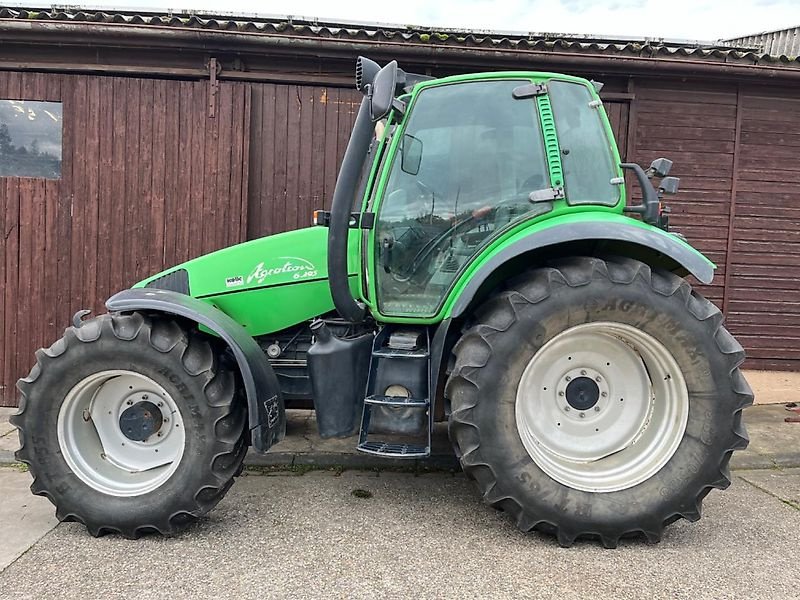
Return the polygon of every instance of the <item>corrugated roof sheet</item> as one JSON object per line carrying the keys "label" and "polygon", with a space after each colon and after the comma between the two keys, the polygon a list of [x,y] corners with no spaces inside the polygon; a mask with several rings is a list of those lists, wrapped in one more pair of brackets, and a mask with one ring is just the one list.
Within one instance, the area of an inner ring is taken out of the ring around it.
{"label": "corrugated roof sheet", "polygon": [[800,26],[779,30],[759,33],[725,41],[727,43],[739,45],[740,44],[757,48],[760,52],[771,55],[783,55],[791,57],[800,57]]}
{"label": "corrugated roof sheet", "polygon": [[724,42],[700,42],[647,38],[640,39],[599,37],[571,34],[539,32],[504,32],[361,23],[340,23],[314,19],[283,16],[220,15],[197,12],[125,12],[54,7],[42,8],[17,8],[1,7],[0,19],[52,21],[66,21],[74,23],[94,23],[159,27],[194,28],[212,31],[231,31],[313,38],[402,42],[406,43],[469,48],[497,48],[546,51],[551,50],[610,56],[686,58],[721,63],[800,67],[800,59],[783,55],[772,55],[761,50],[756,41],[745,38]]}

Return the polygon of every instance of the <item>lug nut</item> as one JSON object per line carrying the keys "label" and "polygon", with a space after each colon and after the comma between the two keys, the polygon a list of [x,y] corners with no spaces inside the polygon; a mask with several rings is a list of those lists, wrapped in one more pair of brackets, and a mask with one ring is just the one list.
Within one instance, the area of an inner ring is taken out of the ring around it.
{"label": "lug nut", "polygon": [[565,412],[569,412],[571,409],[571,407],[569,406],[565,406],[564,409]]}
{"label": "lug nut", "polygon": [[163,433],[162,432],[158,432],[157,435],[158,437],[162,437]]}
{"label": "lug nut", "polygon": [[601,410],[600,407],[596,405],[594,408],[595,412],[599,412]]}
{"label": "lug nut", "polygon": [[608,395],[607,392],[601,392],[601,396],[605,398]]}
{"label": "lug nut", "polygon": [[581,372],[580,372],[582,376],[584,376],[588,373],[587,372],[586,370],[581,370]]}
{"label": "lug nut", "polygon": [[159,402],[157,406],[159,407],[163,407],[163,402]]}
{"label": "lug nut", "polygon": [[146,400],[150,397],[146,394],[143,394],[142,397],[143,400]]}
{"label": "lug nut", "polygon": [[571,379],[571,377],[570,376],[566,376],[565,379],[568,383]]}
{"label": "lug nut", "polygon": [[126,404],[128,405],[132,405],[133,403],[133,401],[132,400],[128,400]]}
{"label": "lug nut", "polygon": [[597,376],[595,380],[597,381],[595,382],[599,382],[598,383],[602,381],[602,378],[599,376]]}
{"label": "lug nut", "polygon": [[585,418],[585,413],[581,412],[582,413],[579,413],[580,418]]}
{"label": "lug nut", "polygon": [[565,391],[559,391],[558,395],[561,397],[563,397],[565,395],[564,392]]}

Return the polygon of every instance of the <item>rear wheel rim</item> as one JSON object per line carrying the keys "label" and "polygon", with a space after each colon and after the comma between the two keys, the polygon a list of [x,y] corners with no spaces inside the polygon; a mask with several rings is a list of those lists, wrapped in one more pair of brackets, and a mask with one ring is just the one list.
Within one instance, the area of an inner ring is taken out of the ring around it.
{"label": "rear wheel rim", "polygon": [[[183,456],[186,441],[183,419],[176,403],[163,387],[147,376],[129,370],[110,370],[96,373],[82,380],[69,391],[60,407],[57,425],[57,434],[61,453],[72,472],[88,486],[107,495],[122,497],[142,495],[153,491],[165,483],[176,471]],[[120,420],[124,412],[137,406],[159,411],[161,415],[155,415],[160,423],[159,428],[145,439],[132,439],[123,431]]]}
{"label": "rear wheel rim", "polygon": [[522,443],[535,464],[553,479],[571,488],[591,492],[613,492],[633,487],[652,477],[670,461],[684,436],[688,419],[689,403],[685,380],[676,360],[663,344],[646,332],[626,324],[610,322],[595,322],[575,326],[557,335],[537,351],[526,367],[518,385],[515,408],[517,427]]}

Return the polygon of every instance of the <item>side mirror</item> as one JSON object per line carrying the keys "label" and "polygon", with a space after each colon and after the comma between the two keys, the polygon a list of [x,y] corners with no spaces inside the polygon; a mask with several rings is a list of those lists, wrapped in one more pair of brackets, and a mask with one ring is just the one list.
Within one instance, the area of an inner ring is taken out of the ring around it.
{"label": "side mirror", "polygon": [[391,61],[380,70],[375,76],[371,87],[370,98],[370,108],[371,118],[373,122],[377,121],[387,116],[392,107],[397,81],[397,75],[398,69],[396,61]]}
{"label": "side mirror", "polygon": [[652,162],[648,170],[648,175],[652,176],[653,175],[660,177],[667,177],[672,167],[673,163],[672,161],[666,158],[658,158]]}
{"label": "side mirror", "polygon": [[659,192],[664,194],[668,194],[672,195],[677,193],[679,188],[680,179],[676,177],[664,177],[660,183],[659,188]]}
{"label": "side mirror", "polygon": [[419,171],[422,158],[423,145],[422,141],[406,133],[402,138],[401,159],[401,169],[405,172],[411,175],[417,175]]}

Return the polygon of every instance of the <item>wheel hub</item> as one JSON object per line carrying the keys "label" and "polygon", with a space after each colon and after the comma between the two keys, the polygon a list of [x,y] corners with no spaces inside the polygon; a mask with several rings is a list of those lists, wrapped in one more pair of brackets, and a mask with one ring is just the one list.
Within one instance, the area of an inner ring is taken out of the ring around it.
{"label": "wheel hub", "polygon": [[79,382],[69,391],[62,404],[58,418],[58,436],[60,449],[65,460],[75,475],[97,491],[115,496],[136,496],[153,491],[169,479],[178,467],[182,458],[186,441],[183,419],[175,401],[160,384],[143,374],[125,370],[110,370],[96,373]]}
{"label": "wheel hub", "polygon": [[674,453],[683,436],[688,418],[688,392],[679,367],[674,358],[660,342],[640,329],[620,323],[594,322],[573,327],[557,335],[536,352],[523,373],[517,390],[516,407],[517,428],[523,445],[536,464],[554,479],[573,488],[589,491],[609,492],[628,488],[644,481],[660,469]]}
{"label": "wheel hub", "polygon": [[163,417],[160,409],[154,403],[147,401],[141,401],[134,404],[122,412],[119,419],[119,426],[124,436],[130,440],[135,441],[143,442],[160,430],[163,423]]}
{"label": "wheel hub", "polygon": [[572,408],[580,411],[584,411],[590,409],[596,405],[600,397],[600,388],[593,380],[587,377],[579,377],[570,381],[566,387],[565,394],[567,402]]}

